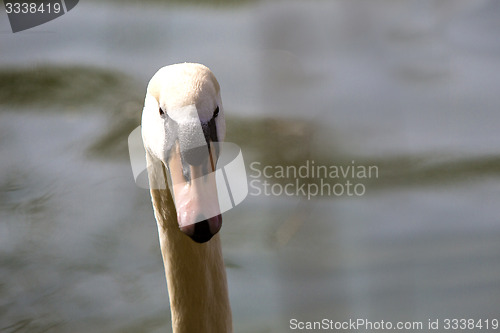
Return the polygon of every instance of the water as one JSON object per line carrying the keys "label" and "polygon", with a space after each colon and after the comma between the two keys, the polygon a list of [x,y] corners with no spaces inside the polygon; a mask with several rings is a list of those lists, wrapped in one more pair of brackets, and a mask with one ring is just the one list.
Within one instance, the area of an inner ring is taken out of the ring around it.
{"label": "water", "polygon": [[[138,123],[145,86],[158,67],[180,61],[198,61],[210,66],[219,79],[228,120],[228,139],[241,145],[247,166],[258,160],[263,165],[301,165],[307,160],[326,165],[378,165],[379,178],[363,181],[367,191],[362,197],[324,196],[308,200],[302,196],[249,196],[243,204],[225,214],[222,237],[236,332],[288,332],[291,317],[307,322],[327,318],[341,321],[359,318],[388,321],[457,318],[498,318],[500,291],[500,224],[497,205],[500,167],[498,125],[500,62],[498,6],[496,1],[396,1],[382,0],[371,2],[264,2],[212,7],[82,3],[62,18],[24,33],[11,34],[5,18],[0,21],[1,58],[0,79],[0,328],[1,332],[164,332],[170,330],[168,299],[154,218],[148,192],[135,186],[126,154],[126,136]],[[19,68],[14,82],[9,68]],[[290,179],[273,179],[277,184],[286,184]],[[315,179],[304,179],[306,185],[317,183]]]}

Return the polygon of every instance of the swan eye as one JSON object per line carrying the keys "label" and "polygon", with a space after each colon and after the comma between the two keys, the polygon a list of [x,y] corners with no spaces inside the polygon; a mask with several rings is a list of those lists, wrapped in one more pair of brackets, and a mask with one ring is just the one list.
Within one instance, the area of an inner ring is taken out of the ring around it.
{"label": "swan eye", "polygon": [[219,108],[218,105],[214,112],[213,117],[214,118],[216,118],[218,116],[219,112]]}
{"label": "swan eye", "polygon": [[164,116],[165,113],[164,112],[160,106],[159,111],[160,116]]}

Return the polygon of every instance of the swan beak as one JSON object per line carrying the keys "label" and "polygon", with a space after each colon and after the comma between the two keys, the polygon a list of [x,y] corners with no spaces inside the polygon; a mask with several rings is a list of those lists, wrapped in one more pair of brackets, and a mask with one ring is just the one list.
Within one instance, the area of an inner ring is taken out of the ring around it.
{"label": "swan beak", "polygon": [[215,157],[213,144],[209,141],[207,146],[195,148],[198,150],[191,154],[184,152],[182,155],[179,150],[170,158],[168,165],[172,182],[173,193],[180,230],[196,242],[201,243],[209,241],[220,229],[222,225],[222,217],[220,212],[215,175]]}
{"label": "swan beak", "polygon": [[204,243],[210,240],[220,229],[222,225],[222,217],[219,213],[219,215],[213,217],[194,224],[179,228],[187,235],[193,240],[198,243]]}

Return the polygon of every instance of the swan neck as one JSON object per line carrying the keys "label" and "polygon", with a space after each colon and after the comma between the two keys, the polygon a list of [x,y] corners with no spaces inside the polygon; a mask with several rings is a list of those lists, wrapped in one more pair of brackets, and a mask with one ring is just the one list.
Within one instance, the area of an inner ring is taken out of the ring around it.
{"label": "swan neck", "polygon": [[223,260],[219,234],[215,235],[209,242],[201,244],[196,243],[180,231],[177,221],[177,216],[170,191],[167,186],[167,189],[152,189],[151,193],[153,205],[158,226],[161,250],[165,269],[171,309],[173,332],[178,333],[205,332],[223,333],[232,332],[231,312],[229,301],[225,268]]}

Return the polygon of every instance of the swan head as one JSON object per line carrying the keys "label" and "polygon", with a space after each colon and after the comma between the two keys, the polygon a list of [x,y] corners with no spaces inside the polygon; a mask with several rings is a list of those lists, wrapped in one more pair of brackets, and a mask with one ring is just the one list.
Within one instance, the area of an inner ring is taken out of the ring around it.
{"label": "swan head", "polygon": [[215,166],[219,153],[216,142],[223,141],[225,136],[225,123],[219,85],[214,75],[206,66],[200,64],[184,63],[163,67],[154,75],[148,84],[142,118],[142,136],[149,163],[161,163],[162,167],[155,172],[167,171],[177,213],[177,221],[181,230],[195,241],[202,243],[207,241],[221,229],[222,218],[220,213],[215,180]]}

